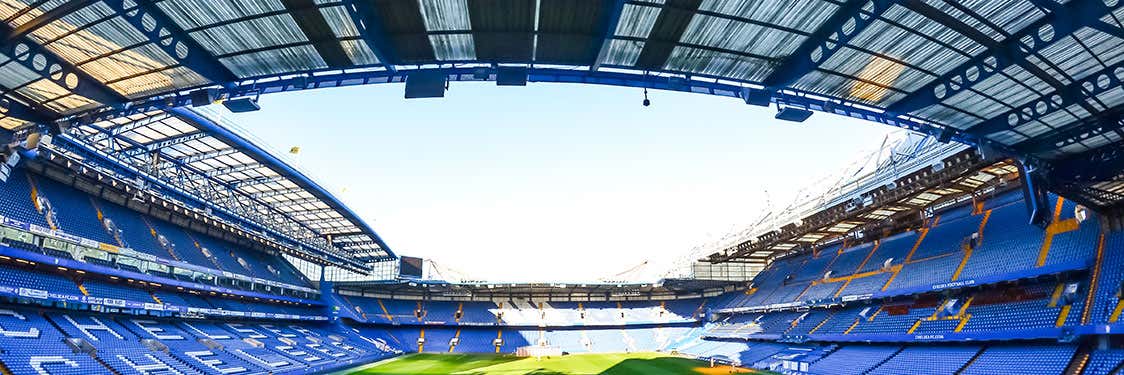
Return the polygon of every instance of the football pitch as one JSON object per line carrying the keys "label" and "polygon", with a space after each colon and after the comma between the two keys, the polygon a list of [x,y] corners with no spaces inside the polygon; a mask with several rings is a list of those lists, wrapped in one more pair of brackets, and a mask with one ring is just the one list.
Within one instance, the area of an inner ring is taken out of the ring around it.
{"label": "football pitch", "polygon": [[441,374],[487,375],[558,374],[635,374],[652,375],[675,374],[729,374],[733,373],[764,374],[768,372],[719,366],[711,368],[707,362],[671,356],[659,353],[605,354],[578,354],[538,359],[532,358],[523,358],[507,355],[469,354],[426,354],[409,355],[367,366],[337,373],[349,375],[418,375]]}

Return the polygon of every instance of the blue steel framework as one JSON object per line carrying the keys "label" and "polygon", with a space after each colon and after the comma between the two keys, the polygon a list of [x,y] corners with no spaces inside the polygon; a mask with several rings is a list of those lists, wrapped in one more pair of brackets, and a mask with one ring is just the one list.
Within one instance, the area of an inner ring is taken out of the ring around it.
{"label": "blue steel framework", "polygon": [[[1124,134],[1120,120],[1124,105],[1124,4],[1115,0],[1076,0],[1061,4],[1041,0],[947,1],[893,0],[813,0],[748,2],[735,0],[257,0],[84,0],[65,2],[3,0],[0,33],[5,36],[0,63],[0,124],[9,129],[56,121],[78,130],[94,123],[192,105],[190,91],[207,87],[223,98],[315,88],[404,81],[411,71],[443,69],[451,81],[493,80],[499,64],[529,66],[529,81],[601,84],[683,91],[769,102],[867,119],[1019,156],[1052,187],[1102,208],[1120,208],[1119,143]],[[110,143],[109,159],[131,164],[147,159],[158,174],[174,169],[197,175],[177,183],[212,182],[235,193],[236,206],[266,205],[260,214],[278,216],[281,223],[300,222],[286,208],[300,205],[265,200],[289,187],[258,191],[250,188],[278,182],[277,176],[243,174],[255,167],[244,163],[197,170],[192,166],[238,154],[234,150],[216,149],[171,159],[150,157],[207,136],[181,133],[182,139],[122,140],[122,129],[73,137],[96,148]],[[257,162],[270,169],[288,168],[262,154]],[[332,198],[328,205],[343,217],[355,217]],[[295,224],[288,231],[331,231]],[[308,181],[308,192],[331,196]],[[192,117],[188,111],[173,110],[176,117]]]}

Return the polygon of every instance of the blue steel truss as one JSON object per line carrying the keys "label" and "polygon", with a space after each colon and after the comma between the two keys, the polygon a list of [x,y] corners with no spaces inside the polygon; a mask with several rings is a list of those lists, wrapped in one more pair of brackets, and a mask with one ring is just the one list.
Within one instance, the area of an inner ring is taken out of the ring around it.
{"label": "blue steel truss", "polygon": [[849,0],[814,32],[805,42],[768,77],[764,81],[765,86],[773,88],[781,88],[786,87],[807,74],[832,57],[834,53],[847,44],[896,2],[892,0]]}
{"label": "blue steel truss", "polygon": [[[119,165],[126,173],[125,180],[142,179],[157,187],[159,192],[176,196],[181,200],[200,207],[206,207],[249,232],[267,234],[269,238],[321,256],[324,263],[344,264],[353,269],[366,269],[360,259],[385,260],[395,256],[371,228],[318,185],[266,152],[203,115],[187,109],[173,109],[166,112],[152,112],[114,126],[98,125],[74,127],[50,147],[60,147],[62,151],[84,155],[86,160]],[[143,143],[127,136],[140,129],[173,120],[189,124],[193,129],[161,139]],[[215,164],[214,160],[237,153],[262,161],[202,169]],[[261,179],[238,180],[227,178],[234,174],[262,168],[277,174]],[[349,241],[338,241],[330,237],[340,233],[365,239],[365,245],[358,249]],[[226,146],[205,151],[197,151],[203,139],[222,141]],[[278,185],[289,186],[270,190],[259,186],[269,184]]]}
{"label": "blue steel truss", "polygon": [[19,64],[59,86],[67,89],[74,95],[78,95],[109,106],[117,106],[127,102],[126,98],[93,78],[86,72],[76,67],[56,54],[27,37],[26,32],[22,33],[4,23],[0,23],[0,40],[4,41],[0,53],[11,57]]}
{"label": "blue steel truss", "polygon": [[122,15],[127,22],[141,32],[167,54],[176,57],[180,64],[214,82],[234,82],[238,78],[210,54],[162,11],[149,1],[119,0],[103,0],[103,2],[117,13]]}

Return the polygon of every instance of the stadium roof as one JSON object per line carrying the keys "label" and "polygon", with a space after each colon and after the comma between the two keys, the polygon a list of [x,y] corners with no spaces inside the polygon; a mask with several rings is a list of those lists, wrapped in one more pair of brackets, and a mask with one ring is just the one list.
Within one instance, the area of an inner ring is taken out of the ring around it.
{"label": "stadium roof", "polygon": [[243,229],[282,238],[311,248],[360,259],[387,259],[395,256],[372,228],[331,194],[306,176],[233,131],[237,127],[223,120],[214,113],[180,108],[127,116],[76,127],[64,136],[56,138],[51,147],[76,156],[93,165],[106,161],[126,167],[136,176],[147,180],[142,186],[161,185],[158,191],[181,194],[190,200],[189,204],[225,212],[242,221]]}
{"label": "stadium roof", "polygon": [[[1117,1],[990,0],[986,1],[859,0],[738,1],[732,0],[151,0],[0,1],[0,33],[5,41],[0,60],[0,85],[8,103],[4,125],[10,127],[98,110],[105,116],[186,104],[185,89],[220,86],[231,95],[348,84],[401,81],[412,69],[499,64],[534,64],[530,79],[660,87],[734,96],[755,96],[755,92],[719,88],[758,87],[775,102],[874,117],[900,125],[971,142],[985,140],[1014,151],[1045,158],[1055,158],[1097,148],[1120,140],[1121,81],[1124,77],[1124,11]],[[319,76],[273,87],[260,81],[309,74]],[[493,70],[468,78],[450,69],[450,79],[495,79]]]}

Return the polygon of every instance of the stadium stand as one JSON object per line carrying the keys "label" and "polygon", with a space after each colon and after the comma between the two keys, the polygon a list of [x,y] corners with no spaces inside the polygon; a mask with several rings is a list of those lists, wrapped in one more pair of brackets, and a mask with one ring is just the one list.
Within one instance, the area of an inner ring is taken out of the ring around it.
{"label": "stadium stand", "polygon": [[[311,299],[286,299],[286,291],[264,300],[251,282],[229,277],[229,273],[306,287],[313,284],[280,258],[195,232],[99,198],[92,197],[44,177],[17,174],[17,178],[2,187],[14,219],[52,225],[75,235],[125,249],[136,248],[149,256],[217,271],[213,273],[152,269],[127,257],[98,257],[96,253],[54,249],[28,235],[5,232],[3,241],[13,249],[103,266],[85,273],[22,259],[0,258],[0,285],[116,303],[163,305],[170,315],[146,316],[3,304],[0,317],[9,349],[0,354],[0,361],[17,373],[41,368],[50,373],[144,373],[164,369],[181,373],[306,373],[408,352],[510,353],[525,345],[550,345],[571,353],[600,352],[675,351],[724,363],[777,370],[792,362],[807,363],[812,374],[892,374],[923,371],[935,374],[1062,373],[1081,353],[1086,374],[1110,373],[1121,366],[1120,350],[1108,348],[1079,353],[1077,345],[1042,342],[1088,327],[1082,320],[1110,324],[1119,318],[1120,250],[1124,244],[1118,231],[1101,237],[1096,217],[1076,219],[1076,205],[1055,196],[1057,223],[1051,236],[1025,222],[1021,201],[1006,193],[984,203],[979,211],[957,206],[935,214],[927,227],[863,243],[837,243],[777,260],[755,278],[752,287],[712,297],[648,301],[559,301],[510,298],[493,302],[386,298],[339,294],[342,307],[355,313],[349,327],[326,323],[324,303]],[[953,344],[917,345],[917,336],[949,341],[998,337],[1035,341],[1027,345]],[[46,352],[27,352],[13,340],[53,340]],[[170,314],[189,311],[225,321],[175,320]],[[1095,281],[1086,270],[1094,266],[1099,247],[1105,260]],[[47,214],[36,211],[33,190],[53,211]],[[231,288],[217,294],[206,286],[216,284]],[[959,286],[961,280],[993,280]],[[874,341],[882,344],[849,344],[855,341]],[[1037,272],[1057,266],[1063,271]],[[1035,361],[1018,360],[1030,353]],[[826,344],[805,343],[810,338]]]}

